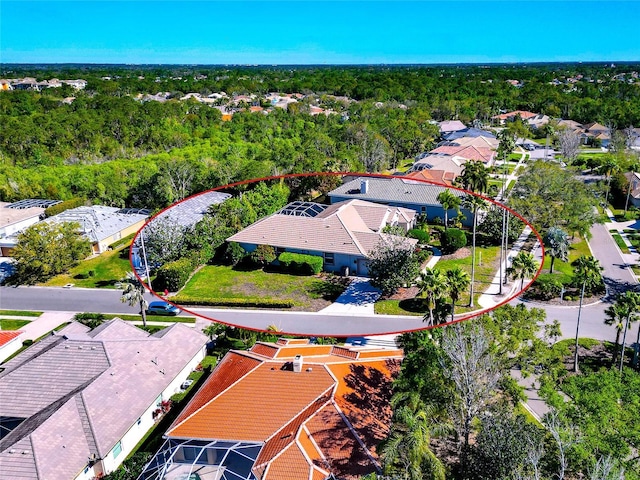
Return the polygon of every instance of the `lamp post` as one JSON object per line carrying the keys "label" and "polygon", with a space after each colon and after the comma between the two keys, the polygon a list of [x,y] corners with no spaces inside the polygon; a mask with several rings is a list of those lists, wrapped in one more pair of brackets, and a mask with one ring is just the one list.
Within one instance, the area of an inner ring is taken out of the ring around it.
{"label": "lamp post", "polygon": [[142,231],[140,235],[142,251],[144,260],[146,274],[148,287],[149,287],[150,291],[154,291],[152,289],[150,275],[148,263],[146,253],[144,242],[144,232]]}

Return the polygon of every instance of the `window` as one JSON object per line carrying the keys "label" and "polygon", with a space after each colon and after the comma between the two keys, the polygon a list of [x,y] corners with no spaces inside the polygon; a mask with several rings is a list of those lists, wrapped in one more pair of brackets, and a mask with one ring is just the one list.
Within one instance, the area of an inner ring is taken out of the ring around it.
{"label": "window", "polygon": [[421,206],[421,212],[424,213],[426,212],[426,206]]}
{"label": "window", "polygon": [[112,454],[114,459],[118,457],[118,456],[122,451],[122,446],[120,440],[114,447],[112,451]]}
{"label": "window", "polygon": [[275,247],[275,252],[276,256],[278,256],[282,253],[285,252],[285,249],[280,247]]}
{"label": "window", "polygon": [[325,265],[334,265],[335,260],[334,257],[334,253],[324,253],[324,259]]}
{"label": "window", "polygon": [[199,449],[196,447],[183,446],[182,448],[185,461],[189,461],[193,462],[196,458]]}

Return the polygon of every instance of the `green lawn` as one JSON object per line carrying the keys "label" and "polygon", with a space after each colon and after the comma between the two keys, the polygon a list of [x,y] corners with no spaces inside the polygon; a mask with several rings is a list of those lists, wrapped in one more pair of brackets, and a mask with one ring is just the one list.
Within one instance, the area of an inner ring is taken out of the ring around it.
{"label": "green lawn", "polygon": [[26,325],[31,321],[25,320],[20,320],[12,319],[0,318],[0,330],[17,330]]}
{"label": "green lawn", "polygon": [[618,232],[618,231],[614,229],[609,231],[612,237],[622,252],[626,254],[630,253],[628,248],[626,244],[621,236]]}
{"label": "green lawn", "polygon": [[[558,275],[557,279],[563,283],[567,283],[570,282],[573,275],[573,268],[570,264],[582,255],[588,256],[592,254],[586,241],[581,239],[570,245],[568,262],[564,262],[558,259],[555,259],[553,267],[553,276]],[[544,275],[548,275],[551,263],[551,257],[547,254],[544,259],[543,267],[541,273]]]}
{"label": "green lawn", "polygon": [[[477,300],[491,283],[498,269],[499,253],[499,246],[492,246],[490,247],[477,247],[476,252],[476,261],[474,295],[474,308],[465,307],[469,302],[469,290],[462,294],[456,305],[456,314],[468,312],[478,309]],[[426,308],[419,299],[415,300],[414,299],[401,301],[395,300],[382,300],[375,303],[375,312],[380,314],[401,315],[422,315],[426,312]],[[441,260],[435,265],[442,273],[457,266],[471,274],[471,257],[470,255],[465,258]]]}
{"label": "green lawn", "polygon": [[7,316],[14,316],[35,317],[39,317],[43,312],[26,311],[18,310],[1,310],[0,308],[0,315]]}
{"label": "green lawn", "polygon": [[[126,273],[131,271],[131,266],[129,262],[129,248],[127,243],[113,250],[105,252],[98,256],[82,262],[67,273],[55,277],[46,282],[44,286],[63,286],[70,283],[77,287],[94,288],[115,288],[115,283],[126,277]],[[93,272],[92,277],[90,272]]]}
{"label": "green lawn", "polygon": [[180,296],[201,300],[214,299],[291,299],[297,307],[313,308],[313,304],[325,298],[329,301],[335,299],[344,288],[333,282],[326,280],[319,276],[302,276],[259,270],[236,270],[230,266],[214,265],[207,265],[196,272],[183,289],[179,292]]}

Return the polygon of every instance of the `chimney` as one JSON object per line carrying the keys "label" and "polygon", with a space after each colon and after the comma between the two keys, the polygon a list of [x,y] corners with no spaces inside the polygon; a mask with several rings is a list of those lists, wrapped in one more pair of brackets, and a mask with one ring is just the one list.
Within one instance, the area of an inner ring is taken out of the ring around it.
{"label": "chimney", "polygon": [[303,363],[303,359],[302,355],[297,355],[294,357],[293,364],[293,371],[299,374],[302,370]]}
{"label": "chimney", "polygon": [[361,194],[366,194],[368,190],[368,180],[361,180],[360,188]]}

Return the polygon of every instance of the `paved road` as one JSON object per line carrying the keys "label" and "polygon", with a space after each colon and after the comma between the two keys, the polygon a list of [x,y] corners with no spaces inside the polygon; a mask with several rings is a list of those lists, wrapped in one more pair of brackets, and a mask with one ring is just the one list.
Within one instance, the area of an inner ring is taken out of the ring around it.
{"label": "paved road", "polygon": [[[38,311],[60,311],[93,312],[114,313],[133,314],[138,313],[135,309],[120,301],[122,292],[118,290],[74,288],[34,287],[24,287],[0,287],[0,308],[5,309],[31,310]],[[148,301],[152,301],[152,296],[148,293]]]}

